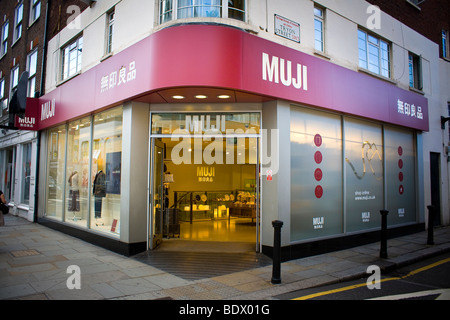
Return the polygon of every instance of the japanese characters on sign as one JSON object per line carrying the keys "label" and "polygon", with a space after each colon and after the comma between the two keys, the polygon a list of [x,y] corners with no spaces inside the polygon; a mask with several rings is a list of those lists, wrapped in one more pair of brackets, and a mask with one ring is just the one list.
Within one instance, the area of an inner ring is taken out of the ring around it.
{"label": "japanese characters on sign", "polygon": [[417,106],[413,104],[410,104],[399,99],[398,98],[397,105],[397,112],[400,114],[414,118],[418,119],[423,120],[423,115],[422,108],[421,106]]}
{"label": "japanese characters on sign", "polygon": [[112,90],[115,88],[132,81],[136,79],[136,64],[134,60],[127,66],[123,66],[117,71],[113,71],[108,75],[103,76],[101,79],[101,87],[100,92],[103,93],[107,91]]}

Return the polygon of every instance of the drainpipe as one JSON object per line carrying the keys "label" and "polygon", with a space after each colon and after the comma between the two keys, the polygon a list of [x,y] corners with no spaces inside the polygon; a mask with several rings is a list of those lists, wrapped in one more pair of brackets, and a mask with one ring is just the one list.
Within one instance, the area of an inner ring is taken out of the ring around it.
{"label": "drainpipe", "polygon": [[[41,69],[40,90],[39,97],[44,94],[45,70],[46,66],[47,44],[47,37],[48,29],[50,4],[51,0],[47,0],[46,6],[45,21],[44,29],[43,48]],[[38,210],[39,200],[38,202],[39,194],[39,182],[40,160],[40,146],[41,132],[37,131],[36,156],[35,186],[34,203],[34,213],[33,222],[37,223],[38,219]]]}

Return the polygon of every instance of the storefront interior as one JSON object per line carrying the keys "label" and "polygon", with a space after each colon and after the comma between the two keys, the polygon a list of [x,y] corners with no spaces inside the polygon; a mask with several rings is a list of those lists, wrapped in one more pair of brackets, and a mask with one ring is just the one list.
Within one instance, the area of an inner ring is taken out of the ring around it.
{"label": "storefront interior", "polygon": [[254,251],[257,240],[257,224],[259,220],[258,189],[258,137],[238,137],[226,138],[221,135],[202,135],[193,139],[190,135],[185,137],[174,137],[154,138],[153,185],[153,242],[149,245],[160,250],[174,250],[178,248],[200,251],[207,248],[218,251],[236,250],[241,251]]}

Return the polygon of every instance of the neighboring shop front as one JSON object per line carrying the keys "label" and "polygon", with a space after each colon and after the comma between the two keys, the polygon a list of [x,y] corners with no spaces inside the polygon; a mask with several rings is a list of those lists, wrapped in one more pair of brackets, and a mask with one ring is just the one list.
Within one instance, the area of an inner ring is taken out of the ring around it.
{"label": "neighboring shop front", "polygon": [[[341,240],[369,233],[380,228],[380,209],[388,209],[389,228],[424,227],[423,199],[419,192],[421,183],[421,131],[428,131],[428,102],[423,96],[403,90],[392,84],[257,37],[235,28],[203,25],[188,25],[163,29],[72,79],[40,98],[38,119],[41,136],[39,203],[39,222],[89,238],[126,254],[157,248],[167,237],[200,241],[217,241],[209,236],[214,233],[222,235],[220,241],[242,240],[241,235],[259,251],[270,253],[273,242],[272,220],[283,220],[282,243],[287,257],[302,255],[309,250],[305,245],[318,241],[325,243],[331,239],[338,248]],[[195,235],[191,225],[200,225],[202,220],[211,223]],[[222,233],[221,222],[233,226],[231,233]],[[170,222],[170,212],[176,212],[177,219]],[[171,226],[184,223],[191,230]]]}

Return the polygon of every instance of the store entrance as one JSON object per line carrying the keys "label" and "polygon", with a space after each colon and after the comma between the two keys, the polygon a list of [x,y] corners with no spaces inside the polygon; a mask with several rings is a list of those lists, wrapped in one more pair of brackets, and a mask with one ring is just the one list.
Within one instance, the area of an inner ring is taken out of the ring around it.
{"label": "store entrance", "polygon": [[152,149],[150,202],[149,249],[167,250],[214,251],[240,252],[249,250],[259,252],[259,178],[258,137],[240,137],[224,138],[220,136],[203,136],[199,138],[151,138]]}

